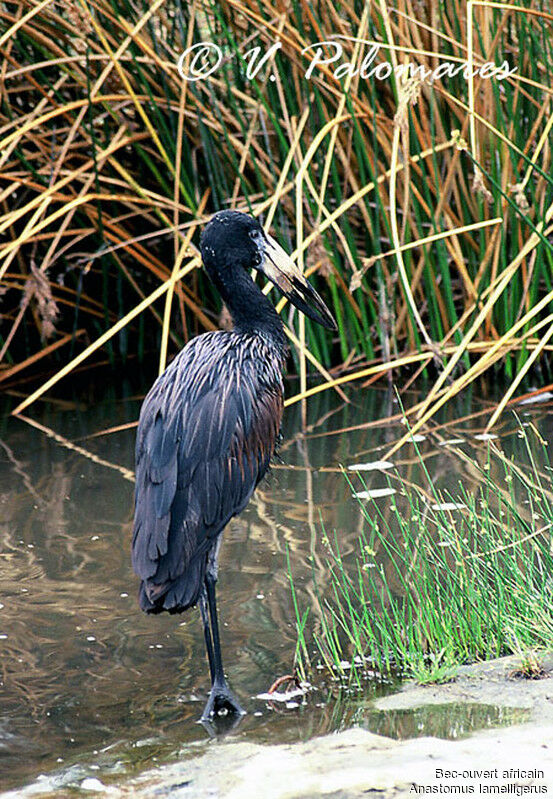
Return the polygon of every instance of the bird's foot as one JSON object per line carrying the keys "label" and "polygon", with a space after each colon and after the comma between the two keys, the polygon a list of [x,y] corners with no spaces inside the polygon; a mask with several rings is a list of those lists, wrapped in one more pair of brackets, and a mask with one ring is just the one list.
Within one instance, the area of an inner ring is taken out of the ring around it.
{"label": "bird's foot", "polygon": [[209,698],[204,708],[201,719],[202,722],[208,721],[212,721],[218,717],[233,716],[241,716],[247,713],[242,707],[226,683],[219,684],[215,683],[212,686]]}

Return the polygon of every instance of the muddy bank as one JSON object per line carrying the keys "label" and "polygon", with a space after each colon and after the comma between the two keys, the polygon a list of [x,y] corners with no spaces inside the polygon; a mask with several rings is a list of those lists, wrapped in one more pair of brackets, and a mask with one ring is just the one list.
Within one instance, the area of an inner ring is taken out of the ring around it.
{"label": "muddy bank", "polygon": [[542,680],[527,680],[513,677],[520,661],[516,658],[505,658],[459,669],[455,682],[440,686],[425,687],[407,683],[399,693],[378,700],[372,705],[384,710],[440,707],[452,703],[477,703],[524,710],[527,724],[478,732],[463,740],[453,741],[430,737],[398,741],[355,728],[298,744],[269,746],[235,741],[231,736],[197,746],[195,758],[189,748],[182,751],[182,760],[147,771],[137,777],[91,774],[57,787],[34,784],[23,791],[3,796],[73,796],[76,787],[81,795],[149,798],[170,796],[174,799],[246,799],[253,796],[268,799],[356,799],[360,797],[403,797],[428,794],[439,795],[506,796],[552,796],[553,789],[553,655],[540,659],[545,671]]}
{"label": "muddy bank", "polygon": [[553,784],[553,655],[539,659],[545,671],[542,680],[514,678],[521,660],[511,657],[460,668],[455,682],[439,686],[419,686],[408,682],[399,693],[378,700],[373,704],[382,710],[405,709],[450,703],[479,703],[527,710],[528,724],[477,733],[462,741],[447,741],[435,738],[420,738],[400,742],[355,729],[296,745],[267,747],[214,741],[203,756],[187,764],[175,764],[156,773],[146,774],[132,785],[135,794],[146,798],[155,789],[158,796],[170,795],[176,799],[218,797],[229,799],[258,796],[268,799],[306,799],[319,796],[346,799],[371,796],[398,797],[429,793],[437,795],[552,795]]}
{"label": "muddy bank", "polygon": [[[516,786],[526,786],[527,795],[550,795],[553,790],[553,725],[537,729],[526,727],[491,731],[457,742],[428,738],[399,742],[356,729],[291,746],[266,747],[244,744],[213,745],[201,758],[187,764],[175,764],[156,773],[147,774],[126,788],[136,797],[170,796],[174,799],[206,799],[210,798],[239,799],[258,797],[265,799],[310,799],[321,796],[330,799],[359,799],[372,796],[389,797],[415,796],[419,793],[490,795],[502,791],[517,796]],[[114,795],[129,796],[125,790]]]}
{"label": "muddy bank", "polygon": [[539,663],[543,671],[540,679],[525,679],[518,676],[521,660],[516,656],[501,658],[469,666],[459,667],[454,680],[444,685],[426,686],[419,686],[412,682],[406,682],[400,691],[375,701],[372,706],[385,711],[416,708],[433,705],[449,703],[461,704],[478,703],[525,710],[527,714],[525,722],[543,725],[553,725],[553,653],[538,657]]}

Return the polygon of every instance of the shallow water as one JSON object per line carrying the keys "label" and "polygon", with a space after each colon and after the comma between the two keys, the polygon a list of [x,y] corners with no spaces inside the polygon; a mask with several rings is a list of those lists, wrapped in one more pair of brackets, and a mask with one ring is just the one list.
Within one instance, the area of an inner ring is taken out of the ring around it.
{"label": "shallow water", "polygon": [[[113,770],[131,773],[166,759],[208,736],[198,720],[210,685],[198,612],[192,611],[180,617],[142,615],[136,604],[137,583],[129,563],[133,484],[126,471],[133,468],[134,429],[88,439],[95,432],[137,419],[139,389],[124,381],[114,388],[111,376],[105,386],[76,392],[73,400],[37,403],[27,415],[66,441],[8,415],[6,405],[0,428],[0,783],[2,789],[20,786],[56,769],[70,777],[72,765],[81,764],[88,775]],[[294,666],[295,620],[286,567],[287,547],[300,603],[304,608],[312,594],[310,555],[324,587],[325,575],[320,554],[321,520],[328,531],[337,530],[344,556],[353,551],[362,520],[359,506],[339,467],[379,459],[404,429],[398,424],[361,429],[357,426],[399,411],[392,394],[383,389],[352,391],[350,405],[327,392],[309,401],[304,436],[300,405],[286,409],[279,459],[244,513],[226,529],[220,560],[219,598],[225,667],[232,687],[249,712],[233,735],[262,743],[296,741],[357,724],[397,738],[425,734],[455,737],[475,728],[521,720],[497,709],[465,706],[443,714],[374,712],[370,708],[370,698],[393,690],[393,684],[373,682],[362,697],[332,687],[311,693],[306,704],[294,709],[272,708],[255,697]],[[445,428],[446,417],[434,419],[432,435],[417,444],[437,485],[454,489],[461,477],[468,488],[471,478],[442,442],[461,435],[465,452],[485,454],[487,443],[474,438],[487,416],[468,418],[453,429]],[[392,459],[404,478],[419,484],[426,482],[411,444]],[[515,421],[509,414],[498,430],[505,451],[525,460]],[[528,406],[518,412],[538,424],[543,435],[551,439],[551,420],[545,407]],[[448,413],[457,420],[487,406],[467,394]],[[371,488],[389,486],[383,472],[367,472],[364,477]],[[67,441],[87,451],[68,449]],[[416,395],[404,399],[411,406]]]}

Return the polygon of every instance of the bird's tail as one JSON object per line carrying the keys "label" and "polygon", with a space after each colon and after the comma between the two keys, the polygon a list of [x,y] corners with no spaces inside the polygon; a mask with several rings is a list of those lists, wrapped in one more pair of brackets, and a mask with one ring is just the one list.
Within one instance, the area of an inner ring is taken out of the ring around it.
{"label": "bird's tail", "polygon": [[157,614],[163,612],[180,613],[197,604],[204,581],[206,566],[206,560],[205,556],[195,559],[189,564],[185,573],[175,578],[162,584],[156,584],[149,580],[143,580],[140,585],[139,596],[139,602],[142,610],[150,614]]}

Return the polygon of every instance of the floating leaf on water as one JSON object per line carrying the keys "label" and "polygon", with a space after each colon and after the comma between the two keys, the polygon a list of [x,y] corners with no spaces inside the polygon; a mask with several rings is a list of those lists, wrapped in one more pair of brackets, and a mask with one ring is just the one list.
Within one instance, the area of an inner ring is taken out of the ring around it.
{"label": "floating leaf on water", "polygon": [[531,397],[519,401],[518,405],[525,405],[543,402],[553,399],[553,392],[546,391]]}
{"label": "floating leaf on water", "polygon": [[348,466],[348,469],[352,471],[360,471],[383,470],[388,469],[393,467],[395,465],[391,462],[387,461],[374,461],[372,462],[360,463],[356,463]]}
{"label": "floating leaf on water", "polygon": [[445,502],[441,503],[437,503],[431,506],[432,510],[439,510],[448,511],[465,509],[466,505],[462,503],[450,502]]}
{"label": "floating leaf on water", "polygon": [[367,499],[390,496],[396,493],[396,489],[388,487],[389,488],[380,488],[363,491],[354,493],[353,497],[357,499]]}

